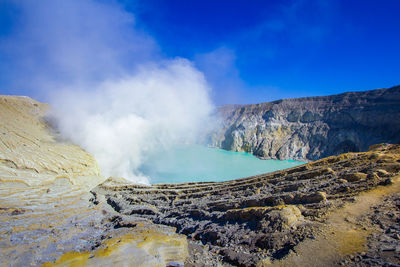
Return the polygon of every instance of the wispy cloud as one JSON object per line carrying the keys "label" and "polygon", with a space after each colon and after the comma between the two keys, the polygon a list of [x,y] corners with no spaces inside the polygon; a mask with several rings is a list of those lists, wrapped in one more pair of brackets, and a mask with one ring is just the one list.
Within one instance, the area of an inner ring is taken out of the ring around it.
{"label": "wispy cloud", "polygon": [[195,55],[195,60],[196,65],[204,74],[209,83],[215,88],[218,88],[212,96],[215,102],[219,104],[234,103],[240,103],[242,100],[246,85],[240,76],[239,70],[236,66],[236,56],[234,50],[226,47],[220,47],[210,52]]}
{"label": "wispy cloud", "polygon": [[[57,86],[57,83],[73,83],[92,82],[114,77],[118,77],[142,62],[157,58],[158,48],[152,37],[136,29],[134,16],[123,10],[121,6],[112,1],[95,1],[89,0],[75,1],[43,0],[39,2],[35,1],[13,1],[5,0],[15,7],[14,28],[10,35],[3,37],[0,42],[1,53],[7,56],[9,65],[7,74],[14,78],[15,87],[27,87],[32,90],[40,90],[38,85],[48,87]],[[22,80],[15,77],[24,76]]]}
{"label": "wispy cloud", "polygon": [[279,88],[275,86],[269,85],[258,86],[250,85],[242,79],[239,69],[236,64],[237,57],[235,52],[233,49],[226,47],[220,47],[210,52],[196,55],[194,60],[197,68],[199,68],[204,74],[207,80],[216,90],[214,90],[212,96],[215,103],[219,105],[230,104],[247,104],[265,102],[276,98],[279,93]]}
{"label": "wispy cloud", "polygon": [[[281,52],[283,39],[288,47],[296,45],[306,44],[309,46],[313,46],[322,41],[325,37],[329,35],[335,12],[337,8],[334,1],[328,0],[325,1],[321,0],[314,1],[308,0],[294,0],[292,1],[282,1],[278,8],[271,13],[267,14],[267,18],[254,27],[241,32],[234,37],[234,41],[237,45],[250,43],[257,44],[263,44],[265,48],[265,54],[260,54],[260,56],[266,56],[267,59],[273,57]],[[250,51],[260,51],[260,49],[247,50]],[[278,42],[279,46],[274,44]]]}
{"label": "wispy cloud", "polygon": [[[299,67],[295,64],[305,64],[308,60],[304,60],[300,63],[292,59],[301,56],[292,52],[302,51],[305,53],[319,46],[330,33],[336,7],[334,1],[328,0],[294,0],[292,1],[281,1],[275,5],[271,4],[270,10],[265,10],[265,19],[252,27],[247,27],[232,35],[226,40],[217,44],[215,49],[195,56],[196,65],[205,73],[206,77],[216,90],[214,97],[219,104],[234,103],[250,103],[267,101],[283,97],[288,97],[292,95],[286,93],[273,82],[262,77],[258,77],[262,84],[248,82],[254,74],[248,72],[256,66],[273,66],[277,60],[286,61],[289,69]],[[263,75],[263,69],[256,69],[257,75],[266,77],[270,75],[267,67]]]}

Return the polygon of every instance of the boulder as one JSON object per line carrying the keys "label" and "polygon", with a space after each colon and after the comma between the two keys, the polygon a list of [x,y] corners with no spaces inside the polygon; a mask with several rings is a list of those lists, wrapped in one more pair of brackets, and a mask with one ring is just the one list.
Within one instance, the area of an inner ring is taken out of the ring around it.
{"label": "boulder", "polygon": [[367,178],[367,174],[359,172],[355,172],[357,173],[352,173],[344,175],[344,177],[343,178],[349,182],[356,182],[361,180],[365,180]]}

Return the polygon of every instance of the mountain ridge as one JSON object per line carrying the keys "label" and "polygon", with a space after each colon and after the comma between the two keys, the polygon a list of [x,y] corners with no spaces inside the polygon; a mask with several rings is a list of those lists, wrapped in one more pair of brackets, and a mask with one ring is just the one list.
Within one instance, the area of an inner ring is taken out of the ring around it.
{"label": "mountain ridge", "polygon": [[398,118],[400,118],[400,86],[357,92],[348,92],[335,95],[285,99],[256,104],[223,106],[218,109],[218,115],[222,125],[212,133],[208,142],[210,145],[228,150],[249,152],[262,158],[278,159],[314,160],[328,156],[349,152],[366,151],[370,145],[384,142],[397,144],[400,140],[400,125]]}
{"label": "mountain ridge", "polygon": [[282,98],[270,101],[261,102],[257,103],[239,104],[225,104],[218,107],[218,109],[225,107],[232,106],[237,107],[241,107],[249,105],[259,105],[269,103],[281,103],[282,101],[291,100],[304,100],[316,98],[326,98],[351,94],[370,93],[381,91],[389,90],[395,90],[400,87],[400,83],[399,85],[395,85],[390,87],[384,88],[356,91],[346,91],[341,93],[335,94],[324,95],[314,96],[296,97]]}

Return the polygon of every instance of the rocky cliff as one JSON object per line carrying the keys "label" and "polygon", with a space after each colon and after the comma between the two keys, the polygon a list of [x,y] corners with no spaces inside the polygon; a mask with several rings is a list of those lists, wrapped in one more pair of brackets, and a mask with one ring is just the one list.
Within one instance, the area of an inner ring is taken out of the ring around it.
{"label": "rocky cliff", "polygon": [[[155,225],[149,222],[129,219],[124,223],[115,219],[116,212],[107,205],[95,205],[90,201],[94,196],[88,191],[106,179],[101,176],[94,157],[76,145],[59,140],[46,122],[45,115],[49,106],[27,97],[11,96],[0,96],[0,266],[39,266],[43,265],[80,266],[124,266],[133,261],[135,266],[165,266],[170,262],[183,262],[187,254],[187,242],[185,236],[176,234],[174,228]],[[124,179],[118,179],[118,184],[125,183]]]}
{"label": "rocky cliff", "polygon": [[337,95],[280,100],[266,103],[247,105],[230,105],[221,107],[218,112],[222,122],[220,128],[212,134],[210,144],[214,146],[229,150],[250,152],[260,157],[278,159],[314,160],[328,156],[348,152],[366,151],[370,145],[384,142],[397,144],[400,140],[400,85],[387,89],[380,89],[362,92],[351,92]]}
{"label": "rocky cliff", "polygon": [[0,179],[1,185],[35,186],[47,184],[51,183],[57,180],[76,185],[95,185],[102,181],[96,161],[91,155],[75,145],[68,143],[58,141],[52,133],[44,118],[49,106],[27,97],[13,96],[0,96]]}

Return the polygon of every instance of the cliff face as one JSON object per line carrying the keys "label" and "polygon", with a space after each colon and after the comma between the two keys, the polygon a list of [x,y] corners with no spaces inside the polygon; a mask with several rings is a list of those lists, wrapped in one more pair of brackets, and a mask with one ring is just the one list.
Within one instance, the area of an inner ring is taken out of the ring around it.
{"label": "cliff face", "polygon": [[37,186],[52,183],[57,180],[76,185],[87,185],[90,181],[91,187],[105,180],[100,175],[96,160],[91,155],[75,145],[57,141],[49,129],[49,126],[45,123],[44,116],[49,106],[27,97],[15,96],[0,96],[0,186],[12,185],[25,186]]}
{"label": "cliff face", "polygon": [[94,195],[88,191],[105,180],[101,175],[94,157],[76,145],[59,141],[46,123],[44,116],[49,106],[27,97],[11,96],[0,96],[0,248],[0,266],[40,266],[47,263],[63,266],[120,266],[133,261],[135,266],[166,266],[171,261],[183,262],[187,254],[187,244],[186,237],[175,233],[175,229],[166,226],[161,227],[148,222],[138,222],[131,218],[116,217],[117,213],[107,206],[98,205],[94,206],[91,201]]}
{"label": "cliff face", "polygon": [[338,95],[279,100],[273,102],[248,105],[230,105],[221,107],[218,112],[222,120],[222,126],[211,135],[210,144],[228,150],[250,152],[263,158],[309,160],[314,160],[328,156],[348,152],[366,151],[370,145],[384,142],[397,144],[400,140],[400,85],[389,89],[380,89],[362,92],[351,92]]}

